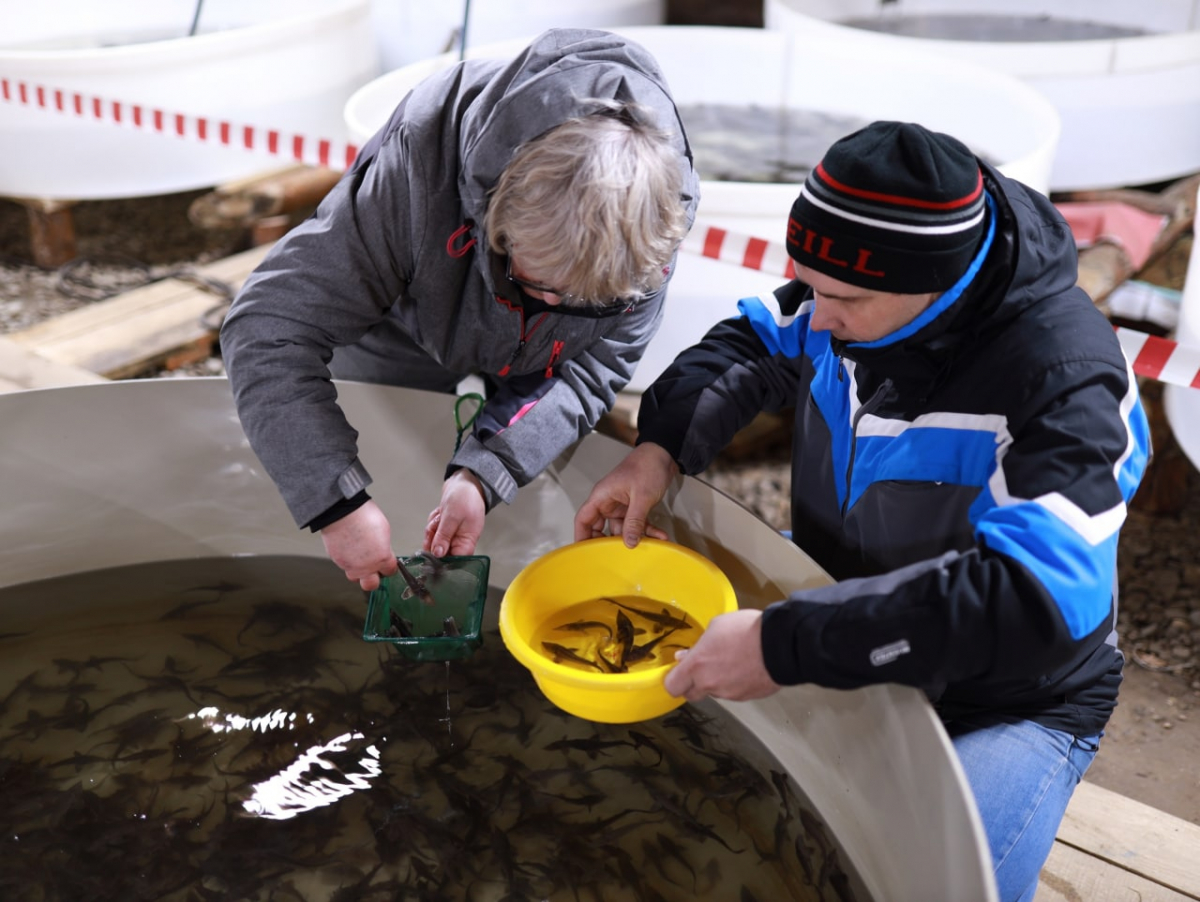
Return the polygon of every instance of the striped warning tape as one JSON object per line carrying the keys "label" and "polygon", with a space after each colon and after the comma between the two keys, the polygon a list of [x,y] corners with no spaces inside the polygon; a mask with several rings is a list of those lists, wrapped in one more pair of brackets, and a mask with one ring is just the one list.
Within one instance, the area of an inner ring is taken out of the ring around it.
{"label": "striped warning tape", "polygon": [[1131,361],[1135,373],[1164,383],[1200,389],[1200,349],[1181,346],[1177,342],[1122,327],[1115,327],[1118,339],[1127,358]]}
{"label": "striped warning tape", "polygon": [[215,118],[165,110],[152,106],[120,101],[0,76],[0,99],[7,102],[84,119],[93,122],[104,122],[251,151],[263,151],[271,155],[295,160],[302,163],[341,170],[350,167],[359,149],[349,142],[319,138]]}
{"label": "striped warning tape", "polygon": [[782,244],[731,232],[725,229],[697,222],[682,244],[680,250],[740,266],[761,271],[769,275],[776,275],[789,280],[795,278],[794,263]]}
{"label": "striped warning tape", "polygon": [[[782,244],[739,234],[718,227],[697,222],[681,246],[683,251],[790,279],[795,278],[794,264]],[[1175,385],[1200,388],[1200,349],[1180,346],[1177,342],[1122,327],[1114,327],[1123,350],[1138,375]]]}

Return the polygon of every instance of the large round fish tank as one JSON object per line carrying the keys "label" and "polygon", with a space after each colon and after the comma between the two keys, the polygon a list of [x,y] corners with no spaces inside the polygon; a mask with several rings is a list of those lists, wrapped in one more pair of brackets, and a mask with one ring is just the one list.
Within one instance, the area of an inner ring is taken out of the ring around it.
{"label": "large round fish tank", "polygon": [[[862,55],[852,41],[820,35],[728,27],[664,26],[613,29],[641,43],[659,60],[678,105],[716,104],[773,110],[798,110],[843,117],[850,123],[892,118],[918,122],[956,135],[1006,173],[1045,193],[1058,141],[1059,117],[1049,101],[1014,77],[958,61],[925,58],[893,49]],[[735,300],[771,291],[783,281],[783,270],[767,272],[709,259],[687,250],[680,253],[663,324],[628,387],[637,392],[648,386],[681,349],[697,341],[712,323],[735,313]],[[794,183],[709,180],[701,170],[701,196],[694,238],[710,225],[782,245],[786,217],[800,185]],[[396,104],[419,80],[456,62],[455,55],[446,54],[386,73],[357,91],[346,104],[345,117],[352,141],[360,144],[384,124]],[[500,58],[515,55],[528,39],[475,47],[467,56]]]}
{"label": "large round fish tank", "polygon": [[[0,395],[0,462],[7,514],[0,522],[6,564],[0,574],[0,593],[71,574],[90,574],[97,589],[110,569],[159,561],[278,558],[317,565],[325,558],[319,538],[297,529],[243,437],[225,379],[131,381]],[[696,705],[755,736],[808,798],[871,899],[996,899],[986,841],[952,748],[925,696],[905,687],[882,685],[851,692],[796,686],[759,702]],[[418,549],[425,513],[437,500],[444,461],[454,443],[452,397],[387,387],[342,382],[338,400],[360,432],[360,456],[378,478],[370,491],[393,519],[395,549]],[[675,540],[710,558],[730,577],[742,606],[763,606],[798,588],[828,580],[807,556],[739,505],[695,479],[684,479],[670,496],[663,524]],[[572,515],[595,481],[624,456],[626,446],[593,434],[568,451],[509,505],[492,511],[478,552],[491,557],[490,585],[500,590],[532,559],[571,540]],[[4,642],[33,606],[63,628],[95,602],[48,593],[20,610],[2,611]],[[69,667],[95,675],[113,653],[98,630],[76,665],[65,646],[55,650],[61,680]],[[350,788],[321,812],[300,812],[273,841],[303,835],[304,826],[346,805],[352,821],[363,794]],[[56,666],[47,663],[9,697],[42,688],[29,703],[46,712],[45,690]],[[158,609],[144,622],[128,620],[119,632],[140,634],[183,614]],[[495,631],[498,603],[489,603],[483,648],[502,645]],[[358,788],[405,763],[382,755]],[[300,750],[275,749],[272,767],[290,770]],[[247,719],[254,714],[254,698],[245,694],[229,701]],[[113,667],[144,671],[142,662],[119,658]],[[192,788],[188,797],[207,812],[204,790]],[[337,865],[347,883],[356,859],[351,856]],[[148,632],[141,651],[152,661],[155,645]],[[157,693],[174,671],[166,669],[150,691]],[[204,872],[218,874],[221,861],[207,861]],[[276,885],[293,880],[287,873],[272,873]],[[167,805],[171,789],[164,781],[159,798]],[[354,642],[352,625],[336,629]],[[200,608],[206,597],[195,595],[189,608]],[[230,586],[204,586],[218,595]],[[73,798],[91,790],[77,784]]]}
{"label": "large round fish tank", "polygon": [[[866,59],[880,52],[902,52],[914,57],[968,60],[1021,78],[1050,98],[1062,116],[1062,135],[1049,184],[1053,191],[1117,187],[1170,180],[1200,170],[1200,3],[1195,0],[1093,0],[1010,0],[765,0],[764,19],[767,28],[810,35],[817,40],[852,41]],[[987,115],[987,105],[980,104],[980,115]]]}
{"label": "large round fish tank", "polygon": [[[256,149],[245,150],[239,131],[245,126],[316,140],[341,140],[345,132],[341,111],[350,93],[379,74],[369,0],[165,0],[149,3],[133,0],[63,0],[48,4],[23,4],[18,14],[7,16],[0,40],[0,69],[6,81],[5,102],[0,102],[0,140],[5,152],[0,172],[0,195],[65,201],[135,197],[195,189],[254,175],[291,163],[291,158],[270,153],[261,137]],[[173,130],[174,114],[208,119],[211,131],[203,141],[189,124],[183,137]],[[218,121],[230,122],[238,132],[228,146],[217,139]],[[148,125],[153,108],[167,114],[167,130],[158,133]],[[132,123],[132,104],[146,110],[143,126]],[[17,83],[26,84],[26,102],[21,102]],[[81,112],[74,110],[74,94],[82,95]],[[60,91],[66,110],[55,108]]]}
{"label": "large round fish tank", "polygon": [[[1200,386],[1188,386],[1169,384],[1164,387],[1164,409],[1176,440],[1194,466],[1200,469]],[[1200,348],[1200,242],[1193,240],[1192,248],[1180,304],[1180,314],[1175,333],[1175,340],[1184,348]],[[1200,203],[1200,189],[1196,200]]]}

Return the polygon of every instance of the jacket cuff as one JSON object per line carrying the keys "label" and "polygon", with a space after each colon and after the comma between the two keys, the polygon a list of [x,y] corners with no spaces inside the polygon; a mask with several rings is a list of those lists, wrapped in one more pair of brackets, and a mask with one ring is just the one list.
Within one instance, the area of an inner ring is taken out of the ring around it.
{"label": "jacket cuff", "polygon": [[780,685],[795,685],[806,681],[800,671],[798,657],[793,637],[796,626],[796,616],[793,603],[782,601],[768,606],[763,613],[761,627],[761,647],[764,664],[772,680]]}
{"label": "jacket cuff", "polygon": [[467,436],[449,463],[446,472],[447,476],[460,468],[469,469],[480,481],[484,490],[486,508],[489,512],[499,502],[511,503],[515,497],[518,489],[517,482],[498,457],[485,448],[481,442],[473,436]]}
{"label": "jacket cuff", "polygon": [[372,478],[359,459],[355,458],[351,464],[339,477],[337,481],[337,486],[344,499],[352,499],[373,482]]}
{"label": "jacket cuff", "polygon": [[365,490],[359,492],[352,498],[340,500],[324,512],[307,523],[306,527],[313,532],[318,532],[327,526],[347,516],[371,499]]}

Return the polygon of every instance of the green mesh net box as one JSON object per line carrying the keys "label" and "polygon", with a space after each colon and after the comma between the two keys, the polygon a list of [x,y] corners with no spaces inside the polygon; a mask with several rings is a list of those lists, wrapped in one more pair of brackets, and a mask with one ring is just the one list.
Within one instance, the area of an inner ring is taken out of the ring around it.
{"label": "green mesh net box", "polygon": [[390,643],[402,654],[415,661],[445,661],[466,658],[482,643],[482,616],[487,593],[490,559],[485,556],[449,556],[438,559],[425,555],[397,558],[412,579],[411,583],[401,572],[383,579],[379,588],[370,593],[363,637],[366,641]]}

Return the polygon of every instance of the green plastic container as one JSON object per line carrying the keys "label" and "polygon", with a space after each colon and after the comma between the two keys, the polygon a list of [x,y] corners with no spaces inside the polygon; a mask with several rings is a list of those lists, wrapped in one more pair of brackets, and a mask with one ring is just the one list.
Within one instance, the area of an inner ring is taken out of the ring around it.
{"label": "green plastic container", "polygon": [[[481,625],[488,584],[490,560],[487,556],[448,556],[434,561],[424,556],[397,558],[416,579],[423,582],[434,603],[429,603],[414,591],[401,573],[384,578],[379,589],[370,592],[363,636],[366,641],[391,643],[402,655],[417,661],[445,661],[462,659],[472,654],[482,643]],[[459,635],[447,634],[447,619],[451,617]]]}

